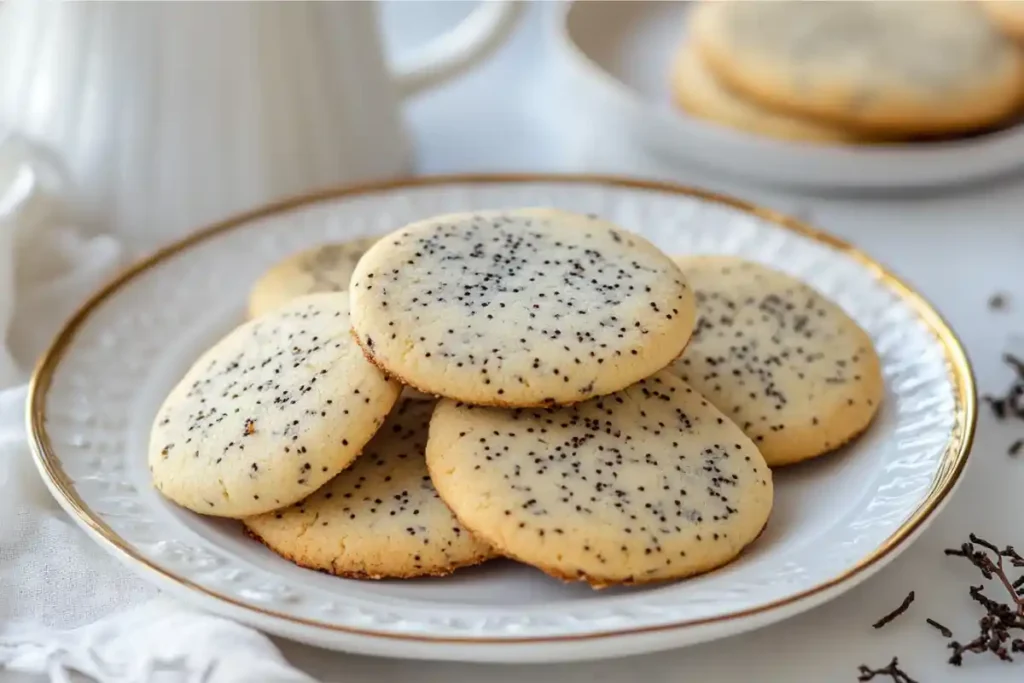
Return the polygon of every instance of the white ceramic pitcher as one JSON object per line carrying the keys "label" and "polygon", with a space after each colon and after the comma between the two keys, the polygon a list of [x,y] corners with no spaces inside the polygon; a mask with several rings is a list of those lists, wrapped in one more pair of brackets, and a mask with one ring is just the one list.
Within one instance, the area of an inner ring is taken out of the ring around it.
{"label": "white ceramic pitcher", "polygon": [[0,13],[0,123],[52,148],[63,158],[87,216],[112,227],[133,241],[156,243],[217,219],[290,195],[339,184],[402,174],[411,169],[411,150],[398,110],[402,99],[448,79],[483,59],[509,34],[522,7],[513,1],[484,2],[458,27],[429,44],[413,60],[392,69],[384,57],[374,2],[60,2],[56,0],[6,0]]}

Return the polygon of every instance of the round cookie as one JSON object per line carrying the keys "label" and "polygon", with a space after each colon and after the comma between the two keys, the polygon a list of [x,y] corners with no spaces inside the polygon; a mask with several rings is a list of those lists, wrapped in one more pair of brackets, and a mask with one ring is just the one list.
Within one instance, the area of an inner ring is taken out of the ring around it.
{"label": "round cookie", "polygon": [[786,140],[820,143],[860,143],[870,141],[867,136],[838,126],[799,117],[765,107],[739,95],[722,85],[708,69],[692,45],[687,44],[680,49],[674,61],[671,76],[671,87],[674,101],[684,110],[697,117],[748,132]]}
{"label": "round cookie", "polygon": [[672,369],[741,427],[756,444],[771,467],[788,464],[825,454],[852,440],[867,428],[883,400],[884,386],[879,360],[868,335],[839,307],[812,288],[791,277],[755,263],[728,256],[696,256],[677,259],[695,290],[699,314],[697,327],[683,356],[675,362]]}
{"label": "round cookie", "polygon": [[154,484],[163,495],[178,504],[199,513],[227,517],[247,517],[283,507],[303,499],[351,463],[380,426],[398,397],[401,388],[366,360],[350,334],[348,295],[342,292],[301,297],[271,313],[241,325],[201,356],[168,395],[156,416],[150,438],[148,461]]}
{"label": "round cookie", "polygon": [[565,580],[583,580],[595,586],[643,583],[684,577],[714,569],[732,560],[759,535],[768,520],[773,500],[772,474],[754,444],[703,397],[666,369],[613,395],[562,408],[505,410],[441,401],[432,417],[426,461],[436,489],[464,525],[498,551]]}
{"label": "round cookie", "polygon": [[257,317],[275,309],[297,297],[318,292],[337,292],[347,290],[352,273],[358,261],[370,246],[377,241],[378,237],[368,237],[341,243],[321,245],[292,255],[275,264],[256,281],[250,293],[248,308],[250,317]]}
{"label": "round cookie", "polygon": [[568,404],[619,390],[667,366],[684,348],[695,318],[692,294],[676,264],[644,239],[597,218],[550,209],[524,209],[441,216],[415,223],[382,239],[368,251],[355,270],[351,285],[353,330],[369,359],[395,378],[422,391],[475,404],[513,406]]}
{"label": "round cookie", "polygon": [[1024,41],[1024,3],[1019,0],[981,0],[981,6],[991,20],[995,22],[999,29],[1014,39],[1020,41]]}
{"label": "round cookie", "polygon": [[823,2],[780,0],[769,2],[698,2],[692,16],[693,37],[702,57],[723,84],[765,105],[884,135],[933,135],[968,131],[992,125],[1008,117],[1024,98],[1024,57],[1016,46],[992,25],[973,1],[930,2],[925,12],[919,3],[870,0]]}
{"label": "round cookie", "polygon": [[434,401],[402,399],[355,464],[295,506],[244,520],[249,531],[276,553],[302,566],[352,578],[404,578],[447,575],[459,567],[477,564],[493,556],[491,549],[468,533],[439,498],[428,476],[424,454]]}

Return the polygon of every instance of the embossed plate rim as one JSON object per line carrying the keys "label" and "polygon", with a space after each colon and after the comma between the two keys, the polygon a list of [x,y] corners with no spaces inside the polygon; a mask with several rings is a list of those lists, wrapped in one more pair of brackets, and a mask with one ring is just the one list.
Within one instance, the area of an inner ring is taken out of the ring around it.
{"label": "embossed plate rim", "polygon": [[[959,339],[933,307],[920,295],[875,260],[844,241],[796,219],[767,208],[713,192],[667,183],[600,175],[519,174],[435,176],[377,182],[309,194],[272,204],[209,226],[163,248],[125,270],[97,292],[70,319],[36,367],[30,383],[26,419],[35,462],[52,493],[77,522],[113,554],[135,568],[154,572],[159,580],[215,600],[234,613],[240,609],[254,617],[282,620],[288,624],[372,638],[437,643],[513,645],[578,641],[656,633],[764,616],[773,611],[790,611],[800,603],[819,603],[844,583],[860,581],[890,559],[911,540],[952,491],[966,466],[976,427],[978,401],[970,363]],[[651,626],[612,628],[591,633],[541,636],[443,636],[387,632],[306,619],[249,604],[200,585],[143,557],[83,501],[64,472],[47,432],[45,405],[53,375],[75,334],[96,307],[139,274],[198,243],[253,221],[324,201],[367,194],[427,186],[531,183],[594,185],[684,195],[746,213],[845,253],[867,268],[922,320],[941,345],[955,394],[954,432],[945,450],[929,492],[913,514],[869,555],[838,575],[812,587],[759,606],[718,615]]]}

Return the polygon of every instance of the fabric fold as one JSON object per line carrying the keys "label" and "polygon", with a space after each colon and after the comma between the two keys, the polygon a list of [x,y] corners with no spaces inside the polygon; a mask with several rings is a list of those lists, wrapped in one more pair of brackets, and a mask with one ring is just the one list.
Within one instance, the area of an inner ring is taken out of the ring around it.
{"label": "fabric fold", "polygon": [[[75,223],[73,208],[67,198],[73,195],[53,154],[13,135],[0,139],[0,335],[5,343],[0,345],[0,668],[44,675],[56,683],[68,683],[86,676],[99,683],[165,682],[170,683],[306,683],[313,680],[288,665],[271,642],[255,630],[158,597],[156,590],[127,571],[96,545],[62,512],[47,490],[32,461],[25,425],[26,384],[31,368],[69,316],[127,261],[121,241],[107,234],[97,234]],[[58,630],[53,625],[78,627]]]}

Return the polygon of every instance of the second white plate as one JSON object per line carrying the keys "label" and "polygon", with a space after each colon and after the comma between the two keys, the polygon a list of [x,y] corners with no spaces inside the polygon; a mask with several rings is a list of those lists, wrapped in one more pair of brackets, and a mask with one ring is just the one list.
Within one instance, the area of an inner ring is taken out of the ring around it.
{"label": "second white plate", "polygon": [[[259,211],[201,232],[141,263],[91,300],[62,333],[33,378],[28,420],[39,467],[56,498],[95,539],[131,567],[178,597],[274,633],[325,647],[386,656],[485,661],[549,661],[609,657],[681,646],[741,632],[802,612],[854,586],[893,559],[925,527],[951,493],[966,462],[975,419],[975,396],[968,363],[955,337],[927,304],[869,259],[848,246],[772,212],[687,189],[617,179],[528,176],[428,179],[338,191]],[[887,393],[880,415],[868,433],[840,453],[776,473],[776,505],[764,535],[732,565],[692,580],[653,586],[601,591],[560,583],[528,567],[499,560],[440,579],[377,582],[342,579],[295,567],[247,537],[238,523],[197,516],[167,503],[151,486],[144,456],[153,416],[166,393],[198,355],[241,320],[250,284],[270,265],[291,252],[323,242],[386,232],[413,220],[446,212],[543,205],[599,215],[647,236],[669,253],[735,253],[772,265],[806,280],[842,305],[872,336],[883,362]]]}
{"label": "second white plate", "polygon": [[671,104],[669,85],[669,65],[683,38],[689,2],[618,0],[602,2],[567,2],[551,8],[549,38],[567,70],[573,97],[591,117],[603,120],[610,135],[624,136],[658,156],[680,164],[694,162],[764,183],[822,189],[887,190],[971,182],[1001,174],[1024,165],[1024,124],[981,135],[947,141],[884,145],[825,145],[779,140],[740,131],[687,115]]}

